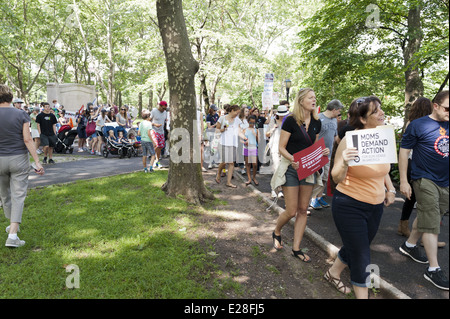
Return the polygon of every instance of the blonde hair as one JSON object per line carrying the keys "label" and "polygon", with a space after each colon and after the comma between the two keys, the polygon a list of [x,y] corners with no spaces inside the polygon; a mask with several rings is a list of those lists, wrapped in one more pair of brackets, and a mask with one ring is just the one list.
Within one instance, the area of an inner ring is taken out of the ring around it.
{"label": "blonde hair", "polygon": [[[294,107],[292,113],[292,115],[295,119],[298,124],[301,125],[303,124],[305,120],[304,116],[303,107],[302,103],[304,99],[309,92],[314,92],[314,90],[310,88],[302,88],[298,92],[294,102]],[[316,108],[315,110],[311,112],[312,117],[317,120],[319,119]]]}
{"label": "blonde hair", "polygon": [[145,109],[143,111],[142,109],[141,115],[144,120],[149,118],[151,114],[149,110]]}

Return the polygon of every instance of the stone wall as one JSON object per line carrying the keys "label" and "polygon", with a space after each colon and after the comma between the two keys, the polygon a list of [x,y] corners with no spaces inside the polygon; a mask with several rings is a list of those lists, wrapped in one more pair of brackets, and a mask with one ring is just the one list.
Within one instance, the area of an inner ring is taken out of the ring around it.
{"label": "stone wall", "polygon": [[90,102],[94,102],[96,98],[96,91],[94,85],[87,85],[72,83],[65,83],[61,84],[55,83],[47,83],[47,100],[53,107],[52,101],[57,100],[59,104],[63,105],[65,110],[75,112],[79,110],[83,104],[85,106]]}

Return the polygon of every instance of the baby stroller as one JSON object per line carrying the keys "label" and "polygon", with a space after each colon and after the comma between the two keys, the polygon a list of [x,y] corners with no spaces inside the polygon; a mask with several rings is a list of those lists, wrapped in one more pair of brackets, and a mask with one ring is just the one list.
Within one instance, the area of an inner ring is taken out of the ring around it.
{"label": "baby stroller", "polygon": [[141,147],[140,136],[137,136],[137,133],[135,129],[132,128],[128,130],[127,135],[127,140],[128,138],[132,146],[131,150],[130,148],[131,155],[136,157],[138,156],[141,149]]}
{"label": "baby stroller", "polygon": [[[131,157],[132,153],[128,151],[129,147],[125,144],[115,141],[118,137],[118,130],[122,130],[111,126],[104,126],[102,130],[103,134],[102,138],[104,142],[102,153],[103,157],[107,158],[109,154],[116,155],[123,159],[125,156]],[[109,131],[114,131],[114,140],[110,139]]]}
{"label": "baby stroller", "polygon": [[71,154],[72,154],[74,149],[72,145],[77,135],[77,130],[72,130],[72,128],[68,125],[63,125],[59,130],[57,136],[57,142],[54,149],[56,153],[61,153],[65,154],[67,151]]}
{"label": "baby stroller", "polygon": [[128,139],[129,134],[131,130],[127,132],[125,128],[121,127],[116,127],[117,134],[119,138],[122,138],[122,144],[123,156],[127,156],[129,158],[136,155],[136,151],[133,144]]}

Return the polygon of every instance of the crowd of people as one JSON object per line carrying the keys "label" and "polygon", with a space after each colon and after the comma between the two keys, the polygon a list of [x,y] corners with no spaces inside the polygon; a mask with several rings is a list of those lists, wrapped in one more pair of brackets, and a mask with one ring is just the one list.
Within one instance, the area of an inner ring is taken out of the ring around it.
{"label": "crowd of people", "polygon": [[[341,293],[348,294],[352,289],[344,285],[340,278],[343,270],[349,267],[352,287],[357,298],[367,298],[369,285],[370,245],[378,230],[383,212],[383,207],[391,205],[395,201],[396,190],[390,177],[391,163],[352,166],[348,163],[357,158],[358,150],[351,144],[347,145],[346,131],[373,129],[386,124],[381,99],[375,96],[357,98],[348,106],[348,120],[338,121],[345,106],[338,100],[330,100],[325,111],[318,114],[314,89],[306,88],[298,91],[291,113],[287,101],[282,101],[276,111],[259,114],[259,110],[235,105],[225,105],[223,114],[219,116],[217,107],[212,105],[206,118],[208,128],[213,129],[206,139],[209,145],[206,149],[209,170],[217,166],[216,183],[221,184],[221,177],[226,176],[226,186],[236,188],[232,182],[233,170],[243,162],[248,180],[244,183],[259,185],[256,176],[261,160],[269,149],[274,171],[271,181],[272,197],[284,196],[286,208],[278,218],[272,234],[273,245],[276,250],[283,248],[282,229],[295,216],[292,255],[303,262],[311,262],[311,258],[300,248],[307,222],[308,209],[319,209],[331,206],[322,197],[328,182],[333,190],[331,207],[334,221],[343,243],[335,262],[325,274],[325,279]],[[399,156],[400,191],[406,198],[398,229],[398,233],[408,238],[399,249],[400,253],[417,262],[430,265],[425,271],[424,278],[440,289],[448,290],[448,279],[439,266],[436,250],[446,243],[437,241],[442,217],[448,210],[449,163],[448,159],[449,111],[449,91],[440,91],[432,101],[421,96],[409,109],[409,120],[401,140]],[[325,146],[322,155],[328,157],[330,161],[319,171],[299,181],[298,175],[299,162],[294,160],[294,154],[307,149],[321,138],[324,138]],[[408,221],[415,203],[417,207],[417,216],[410,231]],[[424,252],[417,244],[421,237]],[[260,147],[261,141],[268,142],[267,147]],[[228,168],[228,174],[224,175],[224,168]],[[265,131],[260,129],[267,124]]]}
{"label": "crowd of people", "polygon": [[[204,162],[209,170],[217,168],[215,179],[217,184],[222,184],[222,177],[226,177],[225,186],[232,188],[238,188],[233,182],[233,172],[237,167],[247,178],[246,185],[259,185],[257,174],[266,158],[270,158],[273,170],[270,186],[272,198],[284,197],[286,208],[279,216],[272,233],[273,247],[278,250],[283,248],[282,229],[291,219],[295,217],[292,256],[307,264],[313,260],[301,248],[307,221],[308,210],[331,206],[333,218],[343,244],[334,263],[325,274],[325,279],[341,293],[348,294],[353,290],[341,281],[341,271],[349,267],[352,287],[357,298],[367,298],[370,274],[367,267],[370,263],[370,245],[378,230],[384,207],[394,203],[396,190],[390,176],[391,164],[349,165],[358,155],[358,150],[347,141],[344,133],[354,130],[373,129],[386,124],[381,99],[375,96],[357,98],[349,105],[346,121],[338,121],[345,106],[338,100],[330,100],[324,112],[318,113],[316,94],[312,88],[302,88],[297,94],[291,109],[288,101],[284,101],[274,110],[262,110],[252,107],[225,104],[222,110],[211,104],[207,115],[205,131],[200,127]],[[429,264],[423,276],[438,288],[448,290],[448,279],[439,266],[436,249],[446,244],[438,241],[441,217],[448,209],[449,169],[448,146],[449,124],[449,91],[441,91],[431,101],[425,98],[418,98],[409,111],[409,121],[401,140],[398,164],[400,176],[400,191],[406,198],[399,224],[398,233],[408,238],[398,250],[416,262]],[[44,162],[53,163],[52,154],[58,127],[77,125],[79,151],[85,151],[87,135],[92,136],[90,154],[100,154],[102,127],[113,121],[123,129],[131,125],[126,106],[119,109],[89,106],[71,123],[64,115],[64,110],[60,108],[57,113],[46,103],[25,112],[11,106],[12,94],[8,86],[0,85],[0,133],[3,137],[0,142],[0,195],[5,215],[9,219],[7,247],[20,247],[25,243],[17,237],[24,202],[29,171],[28,153],[33,157],[37,174],[45,174],[36,150],[43,146]],[[159,167],[163,149],[169,149],[167,128],[170,117],[167,103],[162,101],[152,111],[144,110],[137,130],[140,137],[144,172],[152,172],[154,168]],[[326,144],[321,155],[329,158],[328,164],[305,178],[298,179],[299,163],[293,155],[308,148],[322,138]],[[322,197],[328,182],[333,192],[331,205]],[[410,231],[408,223],[413,205],[417,204],[417,216]],[[424,247],[423,251],[418,244],[420,237]],[[86,133],[93,125],[95,133]]]}
{"label": "crowd of people", "polygon": [[127,105],[119,107],[112,105],[100,105],[96,106],[92,103],[87,103],[86,107],[82,107],[72,116],[67,116],[66,111],[63,105],[59,104],[57,100],[52,101],[52,107],[49,102],[35,103],[27,106],[22,99],[14,99],[12,103],[13,107],[17,109],[22,110],[29,115],[31,120],[30,125],[31,134],[38,154],[44,154],[43,164],[54,164],[53,155],[54,150],[58,141],[58,134],[64,131],[71,130],[75,130],[78,141],[78,152],[94,155],[102,156],[102,149],[108,137],[108,132],[103,132],[103,128],[112,122],[118,128],[115,135],[114,143],[132,143],[136,141],[136,137],[132,131],[128,137],[129,141],[122,136],[117,136],[121,130],[125,134],[132,126],[133,118]]}

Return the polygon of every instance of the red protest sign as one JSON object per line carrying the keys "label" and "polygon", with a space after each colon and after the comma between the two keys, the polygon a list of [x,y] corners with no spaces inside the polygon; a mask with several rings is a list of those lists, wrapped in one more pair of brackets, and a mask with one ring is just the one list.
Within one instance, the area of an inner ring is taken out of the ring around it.
{"label": "red protest sign", "polygon": [[301,151],[294,154],[294,161],[299,163],[299,169],[297,170],[299,181],[309,176],[317,171],[330,161],[327,156],[323,156],[323,151],[325,148],[324,138],[321,139],[309,147]]}

